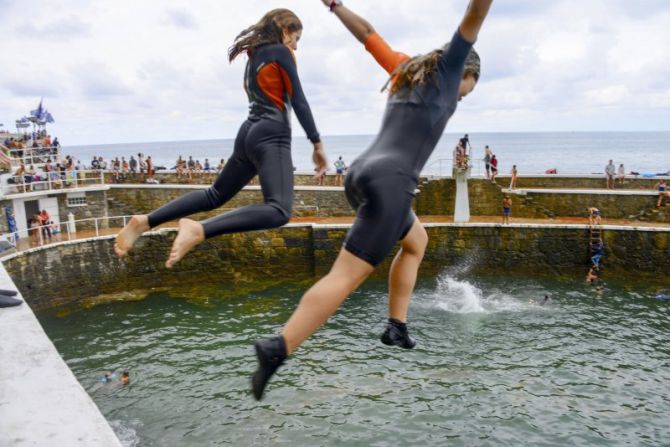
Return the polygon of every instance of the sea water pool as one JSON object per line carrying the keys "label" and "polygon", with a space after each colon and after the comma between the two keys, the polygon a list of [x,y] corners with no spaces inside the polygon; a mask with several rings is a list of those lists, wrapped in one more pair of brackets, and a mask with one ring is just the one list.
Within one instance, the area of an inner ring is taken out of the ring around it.
{"label": "sea water pool", "polygon": [[[213,446],[224,445],[361,446],[421,445],[480,446],[558,445],[667,445],[670,441],[670,381],[669,304],[654,299],[654,290],[643,286],[613,285],[600,296],[582,282],[521,278],[458,278],[445,275],[419,282],[410,312],[411,331],[419,343],[413,352],[384,346],[378,340],[386,313],[386,285],[382,282],[367,282],[315,337],[309,340],[271,382],[264,402],[254,402],[249,391],[249,377],[255,366],[252,345],[255,339],[276,333],[290,314],[308,283],[280,285],[236,298],[218,299],[216,293],[195,291],[187,298],[156,293],[140,301],[111,303],[72,311],[56,309],[37,315],[57,348],[126,446]],[[131,372],[131,385],[102,385],[99,380],[104,370]],[[552,293],[552,299],[542,306],[544,293]]]}

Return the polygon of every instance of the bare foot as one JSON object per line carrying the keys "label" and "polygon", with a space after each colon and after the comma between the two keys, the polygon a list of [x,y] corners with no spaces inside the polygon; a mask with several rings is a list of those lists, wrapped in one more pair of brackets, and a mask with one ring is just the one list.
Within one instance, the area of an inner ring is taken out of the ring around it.
{"label": "bare foot", "polygon": [[171,268],[189,252],[194,247],[205,239],[204,230],[203,226],[200,223],[190,219],[182,218],[179,222],[179,227],[178,234],[173,243],[168,260],[167,260],[165,265],[167,268]]}
{"label": "bare foot", "polygon": [[120,257],[125,256],[144,231],[148,231],[150,228],[147,215],[134,215],[117,236],[114,248],[115,253]]}

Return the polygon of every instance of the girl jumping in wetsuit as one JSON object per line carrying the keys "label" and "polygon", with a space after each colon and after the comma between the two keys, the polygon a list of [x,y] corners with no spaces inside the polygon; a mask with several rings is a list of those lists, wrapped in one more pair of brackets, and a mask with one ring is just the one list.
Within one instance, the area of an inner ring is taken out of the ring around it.
{"label": "girl jumping in wetsuit", "polygon": [[254,176],[259,175],[264,201],[263,205],[251,205],[199,222],[189,219],[180,219],[178,233],[165,266],[170,268],[195,246],[206,238],[222,234],[280,227],[288,222],[291,215],[293,196],[293,165],[290,151],[291,145],[290,111],[294,109],[300,123],[314,146],[313,159],[318,172],[324,172],[328,165],[311,112],[302,90],[293,53],[301,36],[302,24],[294,13],[286,9],[276,9],[269,12],[256,24],[240,32],[229,52],[230,62],[245,51],[249,58],[245,71],[244,86],[249,99],[249,115],[237,134],[232,155],[215,182],[209,189],[189,193],[146,215],[135,215],[116,238],[115,251],[119,256],[124,256],[142,233],[161,224],[199,212],[211,210],[223,205],[239,192]]}
{"label": "girl jumping in wetsuit", "polygon": [[389,276],[389,319],[381,339],[383,343],[409,349],[415,347],[415,341],[408,335],[406,323],[408,307],[428,238],[426,232],[414,214],[411,207],[420,172],[435,147],[460,99],[472,91],[479,77],[479,58],[472,47],[493,0],[471,0],[463,19],[451,42],[440,49],[414,58],[392,50],[367,22],[343,6],[340,0],[323,0],[390,75],[390,93],[380,132],[369,148],[352,163],[344,185],[347,197],[358,215],[330,272],[307,291],[279,336],[257,341],[255,347],[259,365],[252,378],[252,388],[255,398],[260,399],[268,381],[289,355],[333,314],[351,292],[357,288],[392,250],[396,242],[400,241],[401,248],[392,263]]}

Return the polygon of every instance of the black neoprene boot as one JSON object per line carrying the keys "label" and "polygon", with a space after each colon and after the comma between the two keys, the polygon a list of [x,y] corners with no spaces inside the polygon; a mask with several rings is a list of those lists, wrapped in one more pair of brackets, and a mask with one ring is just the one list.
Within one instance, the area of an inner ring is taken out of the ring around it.
{"label": "black neoprene boot", "polygon": [[252,376],[252,390],[256,400],[261,400],[263,396],[264,390],[268,382],[279,367],[283,364],[287,357],[287,350],[283,336],[278,336],[270,338],[256,341],[254,346],[259,364],[257,369]]}
{"label": "black neoprene boot", "polygon": [[390,346],[395,345],[407,349],[411,349],[416,346],[416,342],[413,338],[409,336],[406,323],[404,323],[396,319],[389,318],[384,332],[381,336],[382,343]]}

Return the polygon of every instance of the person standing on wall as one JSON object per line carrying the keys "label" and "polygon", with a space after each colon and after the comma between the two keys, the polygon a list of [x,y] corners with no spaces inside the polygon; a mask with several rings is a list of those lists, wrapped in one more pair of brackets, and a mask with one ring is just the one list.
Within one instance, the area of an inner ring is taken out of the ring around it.
{"label": "person standing on wall", "polygon": [[483,159],[485,166],[485,171],[486,179],[490,179],[491,164],[490,164],[492,156],[493,155],[491,150],[487,144],[485,147],[485,154]]}
{"label": "person standing on wall", "polygon": [[607,164],[605,168],[606,182],[606,188],[609,189],[614,189],[614,178],[616,169],[614,163],[613,165],[613,160],[609,160],[608,166]]}
{"label": "person standing on wall", "polygon": [[493,154],[492,153],[490,162],[491,176],[490,178],[492,183],[496,183],[495,179],[497,175],[498,171],[498,162],[497,158],[495,154]]}

